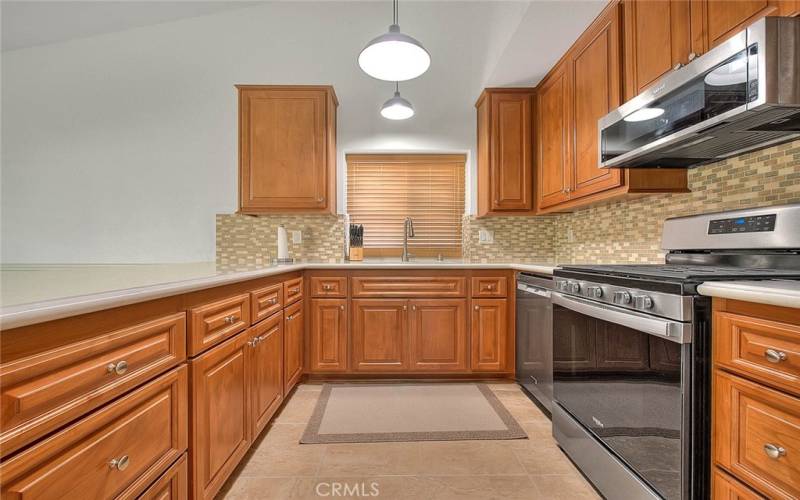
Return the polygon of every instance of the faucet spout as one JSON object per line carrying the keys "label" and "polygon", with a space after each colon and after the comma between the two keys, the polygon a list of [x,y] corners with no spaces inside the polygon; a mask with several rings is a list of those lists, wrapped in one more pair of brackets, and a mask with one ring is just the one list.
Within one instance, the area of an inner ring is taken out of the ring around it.
{"label": "faucet spout", "polygon": [[411,258],[411,255],[408,251],[408,237],[414,237],[415,233],[412,219],[410,217],[406,217],[404,224],[404,232],[403,251],[400,259],[404,262],[409,262]]}

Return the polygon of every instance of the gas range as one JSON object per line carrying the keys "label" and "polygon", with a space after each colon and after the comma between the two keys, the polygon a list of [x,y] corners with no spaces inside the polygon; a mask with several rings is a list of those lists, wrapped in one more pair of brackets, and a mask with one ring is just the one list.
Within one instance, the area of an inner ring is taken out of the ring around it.
{"label": "gas range", "polygon": [[800,280],[800,204],[795,204],[668,219],[663,227],[662,248],[667,252],[664,265],[568,265],[554,271],[553,311],[554,399],[552,407],[554,435],[559,444],[606,498],[701,499],[710,496],[710,431],[709,426],[711,299],[697,293],[697,286],[703,282],[725,280]]}

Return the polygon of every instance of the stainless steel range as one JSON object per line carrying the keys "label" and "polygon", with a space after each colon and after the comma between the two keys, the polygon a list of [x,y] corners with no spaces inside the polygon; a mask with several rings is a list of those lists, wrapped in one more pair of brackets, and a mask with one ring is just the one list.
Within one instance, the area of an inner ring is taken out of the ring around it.
{"label": "stainless steel range", "polygon": [[662,247],[668,251],[664,265],[587,265],[565,266],[555,272],[553,301],[553,366],[554,384],[553,433],[560,445],[607,499],[630,499],[643,498],[700,499],[709,497],[710,298],[697,295],[697,285],[711,280],[800,279],[800,204],[669,219],[664,224]]}

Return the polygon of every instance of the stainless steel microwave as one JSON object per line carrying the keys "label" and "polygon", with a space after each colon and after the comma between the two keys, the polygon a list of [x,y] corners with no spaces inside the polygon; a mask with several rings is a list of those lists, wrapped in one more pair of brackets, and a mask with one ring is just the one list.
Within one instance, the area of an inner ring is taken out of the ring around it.
{"label": "stainless steel microwave", "polygon": [[800,18],[768,17],[762,19],[687,65],[668,74],[642,93],[599,120],[599,161],[601,167],[689,167],[711,162],[800,137]]}

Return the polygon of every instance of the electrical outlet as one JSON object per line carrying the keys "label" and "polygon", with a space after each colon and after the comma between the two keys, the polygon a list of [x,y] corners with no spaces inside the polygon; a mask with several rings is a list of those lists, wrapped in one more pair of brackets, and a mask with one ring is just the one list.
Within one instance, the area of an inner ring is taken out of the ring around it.
{"label": "electrical outlet", "polygon": [[483,244],[490,244],[494,242],[494,235],[493,231],[491,231],[484,229],[479,229],[479,242]]}
{"label": "electrical outlet", "polygon": [[574,243],[575,239],[574,233],[571,227],[568,227],[566,231],[567,242],[570,243]]}
{"label": "electrical outlet", "polygon": [[301,244],[302,242],[302,232],[299,230],[292,230],[291,233],[292,240],[293,244]]}

